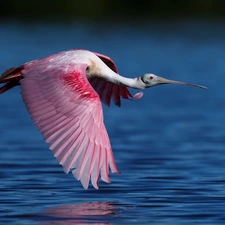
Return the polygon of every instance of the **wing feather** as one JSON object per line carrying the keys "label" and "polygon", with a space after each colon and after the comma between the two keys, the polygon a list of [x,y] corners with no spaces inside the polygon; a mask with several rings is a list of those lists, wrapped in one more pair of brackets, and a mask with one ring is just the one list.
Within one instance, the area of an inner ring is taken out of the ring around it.
{"label": "wing feather", "polygon": [[113,87],[112,93],[113,93],[112,97],[115,105],[118,105],[120,108],[121,104],[121,103],[119,91],[119,87],[115,85]]}
{"label": "wing feather", "polygon": [[121,104],[120,98],[127,99],[131,99],[134,97],[129,91],[126,87],[120,86],[116,84],[113,84],[107,81],[101,80],[100,78],[96,78],[94,79],[90,79],[89,81],[92,86],[99,95],[100,98],[102,102],[108,106],[110,106],[110,102],[113,97],[113,102],[118,106],[119,106],[120,108]]}
{"label": "wing feather", "polygon": [[[76,179],[80,180],[84,188],[88,188],[90,179],[92,184],[97,189],[98,187],[98,181],[100,176],[103,181],[110,182],[109,173],[109,166],[113,172],[118,173],[114,160],[110,143],[103,121],[102,109],[99,97],[88,81],[85,75],[85,71],[74,71],[66,72],[58,68],[48,69],[49,70],[37,71],[24,70],[23,75],[24,79],[21,80],[21,92],[27,108],[35,124],[43,135],[45,140],[48,144],[53,154],[61,165],[67,174],[71,169]],[[113,85],[107,84],[106,87],[104,81],[99,87],[97,79],[95,86],[101,91],[107,90],[105,94],[106,98],[105,102],[109,101],[111,97],[106,88],[114,89]],[[117,93],[114,98],[118,99],[119,94]]]}
{"label": "wing feather", "polygon": [[[102,102],[108,106],[110,106],[110,102],[112,98],[114,103],[114,104],[120,107],[121,106],[121,102],[120,98],[126,99],[130,99],[135,98],[135,95],[133,96],[126,87],[117,85],[104,80],[102,80],[99,78],[90,78],[89,81],[90,82],[92,86],[99,95]],[[107,66],[115,72],[118,73],[117,67],[116,66],[112,59],[107,56],[106,56],[102,54],[93,52],[107,65]]]}
{"label": "wing feather", "polygon": [[98,184],[99,178],[98,173],[99,175],[99,168],[100,152],[100,147],[98,144],[96,147],[95,145],[95,150],[92,163],[91,168],[91,181],[93,186],[97,189],[98,189]]}
{"label": "wing feather", "polygon": [[70,156],[67,160],[67,158],[62,161],[64,164],[65,162],[64,172],[65,170],[67,174],[69,172],[71,168],[76,168],[75,164],[77,159],[75,156],[77,155],[78,148],[79,150],[80,148],[80,147],[84,145],[85,141],[85,139],[86,139],[84,134],[83,134],[81,130],[80,131],[79,135],[78,133],[77,139],[75,139],[71,145],[70,147],[69,145],[68,151],[72,152],[70,154]]}

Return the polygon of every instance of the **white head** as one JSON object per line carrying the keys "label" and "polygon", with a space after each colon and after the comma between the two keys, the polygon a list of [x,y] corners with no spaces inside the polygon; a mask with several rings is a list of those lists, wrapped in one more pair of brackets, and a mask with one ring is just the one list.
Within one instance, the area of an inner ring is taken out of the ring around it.
{"label": "white head", "polygon": [[146,88],[158,85],[159,84],[158,81],[158,76],[157,76],[153,74],[144,74],[141,78],[142,82],[145,84]]}
{"label": "white head", "polygon": [[141,79],[145,86],[145,88],[147,88],[159,85],[166,84],[174,84],[187,85],[196,87],[200,88],[207,89],[207,87],[195,84],[184,82],[177,81],[171,80],[166,79],[155,75],[153,74],[144,74],[141,78]]}

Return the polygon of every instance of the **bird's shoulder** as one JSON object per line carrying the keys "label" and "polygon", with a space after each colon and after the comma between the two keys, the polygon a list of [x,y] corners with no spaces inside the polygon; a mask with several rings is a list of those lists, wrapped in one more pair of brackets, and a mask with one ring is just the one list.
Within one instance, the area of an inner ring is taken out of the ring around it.
{"label": "bird's shoulder", "polygon": [[39,84],[40,89],[47,94],[49,88],[48,83],[53,88],[55,93],[62,93],[73,100],[73,101],[84,98],[92,100],[95,99],[99,101],[99,97],[97,93],[93,89],[88,80],[86,76],[86,69],[88,65],[87,63],[83,62],[78,63],[77,61],[69,60],[69,55],[74,52],[67,51],[38,60],[27,63],[24,68],[22,72],[24,79],[28,79],[34,82]]}
{"label": "bird's shoulder", "polygon": [[33,76],[37,78],[42,78],[46,76],[49,78],[52,77],[58,77],[58,75],[63,76],[67,76],[67,75],[72,73],[78,78],[79,76],[83,76],[85,75],[85,71],[87,67],[89,62],[87,60],[85,61],[79,58],[76,51],[72,50],[68,50],[70,51],[65,51],[42,58],[32,61],[25,63],[23,66],[22,75],[23,73],[24,77],[29,76]]}

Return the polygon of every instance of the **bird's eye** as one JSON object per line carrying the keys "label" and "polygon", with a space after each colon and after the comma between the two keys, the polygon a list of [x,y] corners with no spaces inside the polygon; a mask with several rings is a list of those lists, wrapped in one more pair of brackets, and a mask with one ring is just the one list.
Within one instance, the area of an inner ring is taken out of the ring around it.
{"label": "bird's eye", "polygon": [[150,76],[149,79],[152,80],[153,78],[153,76]]}
{"label": "bird's eye", "polygon": [[90,70],[90,66],[87,66],[86,71],[88,72]]}

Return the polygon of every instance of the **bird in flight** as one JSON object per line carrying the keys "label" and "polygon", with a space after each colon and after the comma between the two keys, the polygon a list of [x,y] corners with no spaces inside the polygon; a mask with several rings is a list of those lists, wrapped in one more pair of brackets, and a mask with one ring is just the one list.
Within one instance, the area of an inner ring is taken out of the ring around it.
{"label": "bird in flight", "polygon": [[108,183],[110,182],[109,173],[109,169],[113,173],[119,173],[115,163],[110,142],[103,120],[101,101],[109,106],[112,98],[115,105],[121,106],[121,98],[126,99],[141,98],[143,94],[139,93],[132,95],[127,88],[144,89],[163,84],[176,84],[187,85],[205,89],[206,87],[194,84],[166,79],[152,74],[144,74],[143,76],[135,78],[127,78],[119,75],[115,63],[107,56],[86,50],[74,49],[68,51],[64,51],[44,58],[28,62],[16,68],[11,68],[5,71],[0,78],[0,84],[4,84],[0,88],[0,94],[20,84],[22,97],[28,111],[34,123],[40,131],[53,154],[66,173],[72,172],[75,178],[80,181],[85,189],[89,187],[90,180],[95,189],[98,189],[99,178]]}

